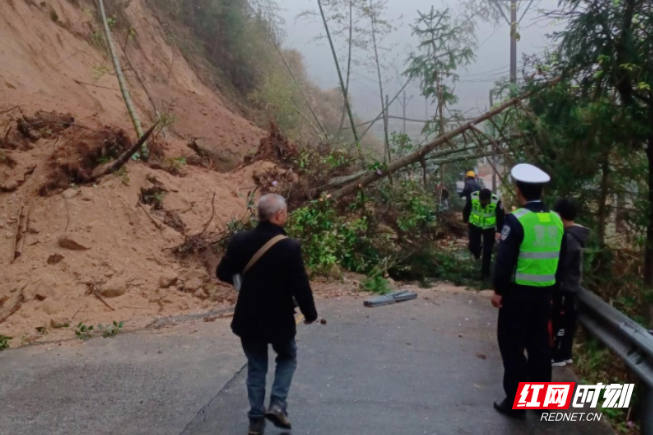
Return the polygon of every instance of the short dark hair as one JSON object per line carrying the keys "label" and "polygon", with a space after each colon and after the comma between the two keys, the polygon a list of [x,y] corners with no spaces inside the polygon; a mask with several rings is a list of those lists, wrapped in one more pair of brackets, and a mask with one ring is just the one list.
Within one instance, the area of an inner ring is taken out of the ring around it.
{"label": "short dark hair", "polygon": [[490,200],[492,196],[492,193],[489,189],[485,188],[483,189],[481,189],[479,193],[479,199],[483,201],[488,200]]}
{"label": "short dark hair", "polygon": [[569,221],[574,221],[577,216],[578,212],[578,207],[576,201],[570,198],[561,198],[555,203],[554,207],[554,211],[560,215],[562,219]]}
{"label": "short dark hair", "polygon": [[542,198],[544,186],[543,184],[535,184],[525,183],[517,181],[517,186],[527,201],[541,200]]}

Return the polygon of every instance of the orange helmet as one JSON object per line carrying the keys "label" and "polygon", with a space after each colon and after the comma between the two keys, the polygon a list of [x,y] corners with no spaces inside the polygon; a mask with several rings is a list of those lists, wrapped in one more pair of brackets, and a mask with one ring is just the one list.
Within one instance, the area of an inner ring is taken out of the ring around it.
{"label": "orange helmet", "polygon": [[475,172],[473,171],[468,171],[466,175],[468,177],[470,177],[475,178],[476,176]]}

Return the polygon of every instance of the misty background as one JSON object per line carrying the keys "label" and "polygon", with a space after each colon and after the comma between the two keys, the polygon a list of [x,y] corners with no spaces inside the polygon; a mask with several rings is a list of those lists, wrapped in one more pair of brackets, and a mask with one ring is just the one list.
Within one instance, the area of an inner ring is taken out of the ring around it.
{"label": "misty background", "polygon": [[[487,22],[477,17],[477,47],[475,51],[476,59],[468,66],[458,71],[460,78],[454,90],[460,101],[448,109],[462,111],[467,118],[486,112],[490,105],[489,93],[497,80],[508,79],[510,62],[510,26],[503,18],[497,23]],[[461,0],[388,0],[386,12],[382,17],[393,24],[396,30],[379,44],[383,49],[380,54],[381,60],[386,66],[383,72],[384,92],[392,98],[399,91],[407,78],[402,74],[406,67],[405,63],[411,51],[416,51],[418,40],[412,33],[411,27],[418,15],[417,11],[426,12],[433,6],[437,9],[449,8],[453,17],[460,15]],[[285,39],[284,44],[286,48],[298,50],[304,57],[310,78],[319,86],[325,89],[339,87],[337,73],[327,39],[316,40],[320,35],[324,35],[324,26],[317,17],[297,17],[301,13],[306,11],[319,12],[317,0],[284,0],[280,5],[279,15],[284,20]],[[535,0],[527,11],[530,0],[523,0],[518,3],[518,18],[526,12],[519,26],[520,39],[518,43],[518,79],[521,78],[522,56],[540,54],[554,45],[548,35],[561,28],[562,24],[544,16],[545,12],[556,7],[556,0]],[[353,66],[350,82],[350,93],[355,113],[365,121],[373,119],[382,111],[377,75],[373,67]],[[432,118],[436,107],[426,102],[416,81],[406,86],[406,117],[421,120]],[[393,116],[403,116],[402,101],[396,100],[390,107],[389,114]],[[346,59],[347,46],[336,39],[336,46],[340,59]],[[390,119],[390,131],[401,131],[403,121]],[[407,131],[420,131],[423,124],[408,122]],[[382,136],[382,122],[378,121],[372,131]],[[361,58],[372,54],[353,51],[353,57]],[[511,3],[501,0],[507,12]],[[341,67],[344,75],[347,67],[341,60]]]}

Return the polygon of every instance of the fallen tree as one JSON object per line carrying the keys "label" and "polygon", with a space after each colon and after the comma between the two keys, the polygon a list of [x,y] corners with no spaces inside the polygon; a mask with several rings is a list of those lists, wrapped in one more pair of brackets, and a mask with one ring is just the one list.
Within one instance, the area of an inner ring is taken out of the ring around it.
{"label": "fallen tree", "polygon": [[[391,163],[383,170],[378,169],[366,171],[366,174],[359,179],[353,181],[332,193],[332,197],[336,199],[349,195],[366,186],[374,182],[391,175],[401,169],[409,165],[423,161],[426,156],[442,145],[449,142],[455,137],[468,131],[473,131],[475,126],[499,114],[517,104],[522,100],[530,97],[536,91],[531,91],[509,100],[486,113],[435,139],[430,143],[418,150]],[[560,82],[561,78],[557,78],[546,83],[546,87]]]}
{"label": "fallen tree", "polygon": [[102,177],[118,170],[143,146],[154,131],[158,124],[156,122],[152,127],[141,136],[136,142],[114,161],[110,163],[95,169],[87,181],[88,182],[94,181]]}

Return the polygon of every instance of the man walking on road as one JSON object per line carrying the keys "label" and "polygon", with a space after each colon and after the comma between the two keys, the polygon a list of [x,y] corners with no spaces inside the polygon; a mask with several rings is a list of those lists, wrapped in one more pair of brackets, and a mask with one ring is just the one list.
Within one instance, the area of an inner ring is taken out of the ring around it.
{"label": "man walking on road", "polygon": [[[296,300],[307,324],[313,323],[318,317],[309,282],[302,259],[300,243],[286,237],[283,229],[288,217],[286,202],[282,196],[270,194],[261,197],[258,205],[259,223],[254,230],[234,235],[222,260],[216,270],[219,280],[233,284],[235,274],[243,278],[232,324],[232,331],[241,338],[242,346],[248,361],[247,391],[251,409],[248,414],[250,420],[249,435],[263,435],[266,418],[280,428],[291,429],[287,411],[287,399],[292,379],[297,365],[296,356],[296,322],[294,316]],[[268,347],[269,343],[277,354],[275,376],[272,388],[269,409],[265,409],[266,376],[268,369]]]}
{"label": "man walking on road", "polygon": [[495,242],[495,237],[503,226],[505,214],[500,199],[488,189],[483,189],[471,194],[471,201],[465,205],[465,214],[469,215],[469,250],[476,259],[480,259],[482,253],[482,259],[481,280],[489,280],[490,276],[491,259]]}
{"label": "man walking on road", "polygon": [[525,418],[525,411],[512,409],[519,382],[550,382],[552,374],[551,365],[551,350],[548,327],[550,322],[552,293],[556,284],[561,252],[564,252],[563,224],[558,214],[550,211],[542,201],[544,185],[550,181],[550,177],[537,167],[527,164],[519,164],[512,169],[511,174],[516,183],[517,195],[521,208],[506,216],[498,251],[494,281],[495,293],[492,298],[492,305],[499,308],[498,329],[498,340],[504,366],[503,386],[506,396],[504,400],[493,405],[498,412],[513,418]]}

